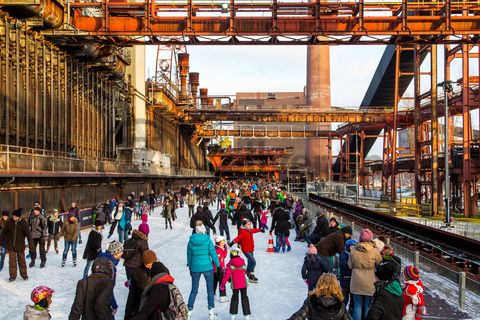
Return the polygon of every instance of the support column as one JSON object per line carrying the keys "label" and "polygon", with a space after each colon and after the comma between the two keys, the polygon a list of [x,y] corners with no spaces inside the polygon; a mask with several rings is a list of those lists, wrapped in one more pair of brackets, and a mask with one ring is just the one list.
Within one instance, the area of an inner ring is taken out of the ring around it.
{"label": "support column", "polygon": [[420,46],[416,45],[414,53],[414,95],[415,99],[414,114],[414,128],[415,142],[414,140],[415,148],[415,182],[414,180],[416,202],[419,206],[422,200],[421,179],[420,181],[421,171],[421,150],[420,141],[422,141],[420,126],[421,126],[420,119],[420,109],[421,105],[420,100],[420,79],[421,75],[420,73],[421,61]]}
{"label": "support column", "polygon": [[439,190],[438,185],[439,181],[438,160],[438,133],[437,96],[437,45],[432,45],[430,49],[431,59],[431,90],[430,88],[431,96],[430,94],[431,102],[431,146],[432,158],[431,185],[432,197],[431,216],[438,216],[439,198]]}

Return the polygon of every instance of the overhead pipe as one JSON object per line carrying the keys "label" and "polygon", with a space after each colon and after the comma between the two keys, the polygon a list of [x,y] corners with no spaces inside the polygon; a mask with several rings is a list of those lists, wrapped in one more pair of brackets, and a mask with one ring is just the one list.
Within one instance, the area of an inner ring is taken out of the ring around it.
{"label": "overhead pipe", "polygon": [[[63,23],[65,7],[60,0],[39,0],[39,4],[33,5],[31,1],[16,1],[15,5],[9,5],[10,0],[0,0],[0,6],[2,10],[9,13],[16,18],[26,18],[37,17],[42,19],[44,27],[56,29],[60,27]],[[1,6],[5,4],[7,5]]]}

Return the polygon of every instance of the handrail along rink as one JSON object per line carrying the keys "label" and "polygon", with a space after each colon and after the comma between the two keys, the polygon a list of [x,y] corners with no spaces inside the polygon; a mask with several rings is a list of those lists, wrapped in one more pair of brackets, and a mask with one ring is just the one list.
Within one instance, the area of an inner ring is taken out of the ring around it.
{"label": "handrail along rink", "polygon": [[313,193],[309,193],[309,201],[324,208],[335,211],[335,213],[344,217],[349,220],[353,221],[360,226],[370,228],[375,233],[390,236],[391,240],[404,247],[411,249],[418,250],[420,254],[429,258],[455,271],[465,271],[468,277],[477,281],[480,281],[480,241],[442,230],[423,225],[417,223],[379,212],[318,195]]}

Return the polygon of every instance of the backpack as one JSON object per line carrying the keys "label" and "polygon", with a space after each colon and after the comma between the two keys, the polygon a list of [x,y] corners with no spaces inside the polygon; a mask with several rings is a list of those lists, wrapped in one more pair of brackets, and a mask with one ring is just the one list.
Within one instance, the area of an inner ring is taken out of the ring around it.
{"label": "backpack", "polygon": [[135,240],[132,237],[125,242],[124,247],[122,258],[125,260],[129,260],[130,259],[135,255],[138,250],[137,244]]}
{"label": "backpack", "polygon": [[168,286],[170,297],[170,303],[167,311],[160,314],[162,320],[184,320],[188,319],[188,308],[178,288],[174,284],[168,283],[163,284]]}

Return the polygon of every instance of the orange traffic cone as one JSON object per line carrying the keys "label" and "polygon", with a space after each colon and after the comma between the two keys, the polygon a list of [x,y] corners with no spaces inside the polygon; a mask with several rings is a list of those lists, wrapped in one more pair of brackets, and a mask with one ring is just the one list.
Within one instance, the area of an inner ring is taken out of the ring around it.
{"label": "orange traffic cone", "polygon": [[268,245],[267,252],[275,252],[274,249],[273,237],[271,233],[269,235]]}

